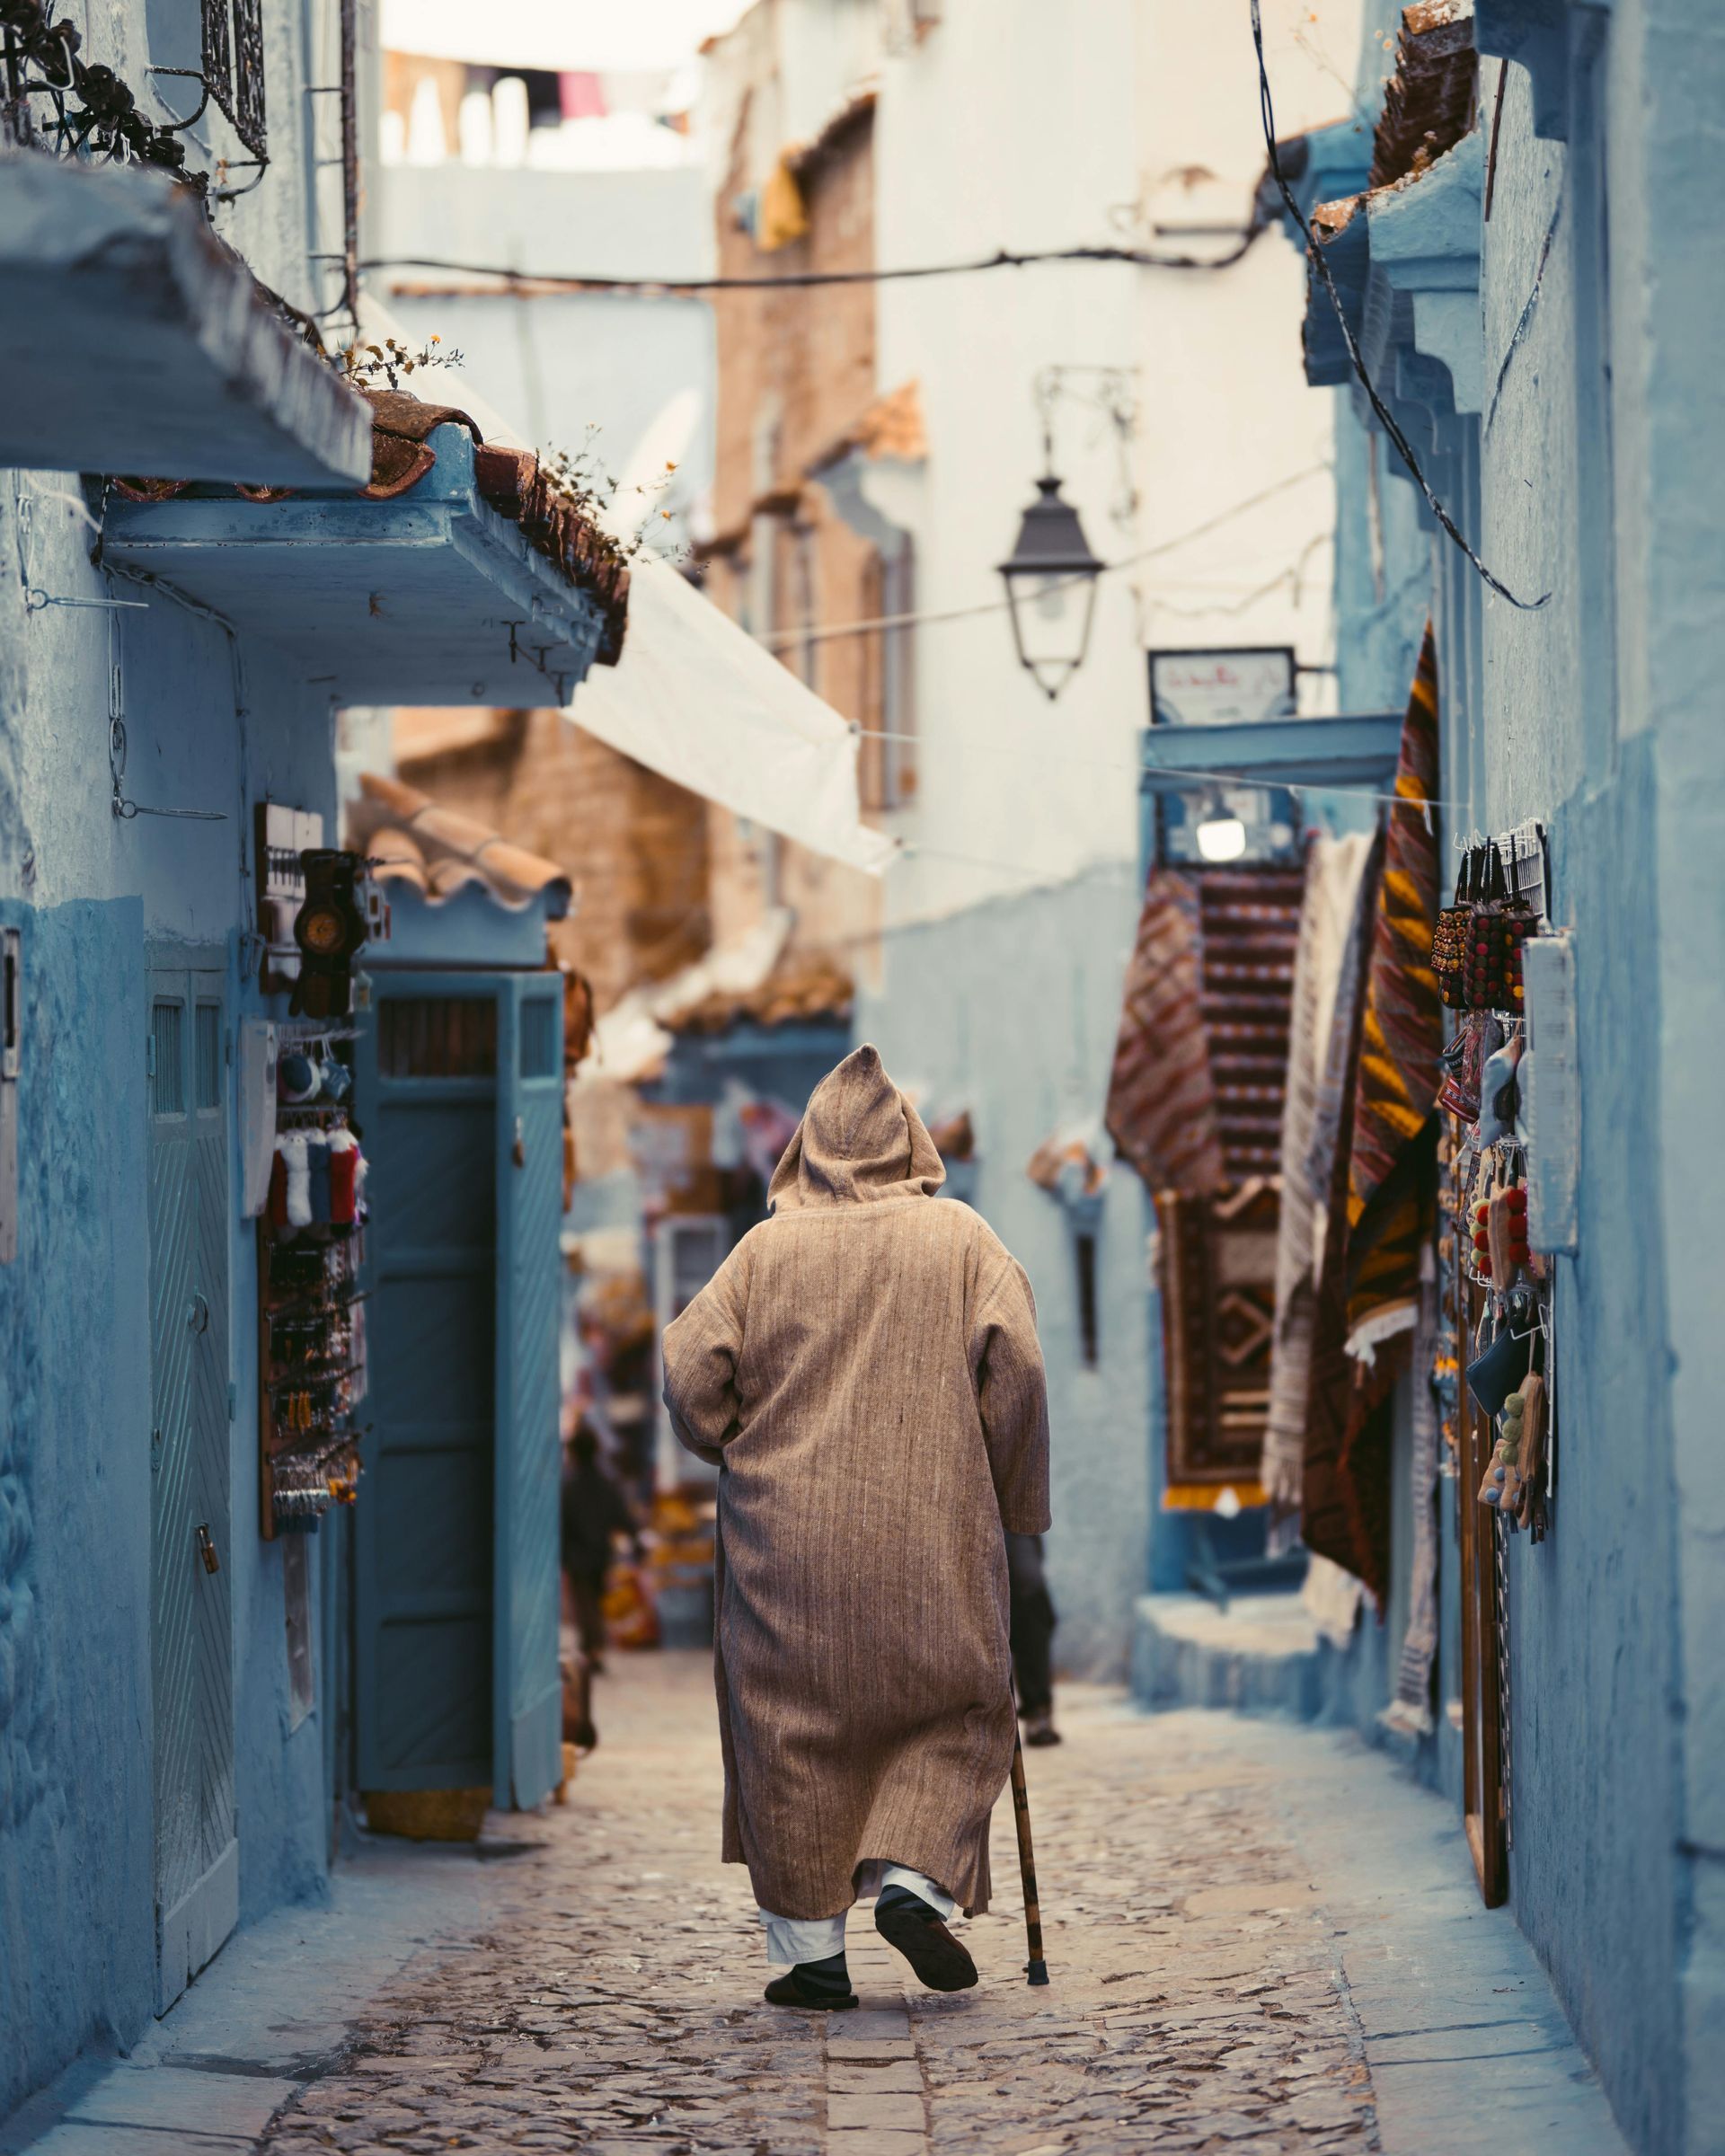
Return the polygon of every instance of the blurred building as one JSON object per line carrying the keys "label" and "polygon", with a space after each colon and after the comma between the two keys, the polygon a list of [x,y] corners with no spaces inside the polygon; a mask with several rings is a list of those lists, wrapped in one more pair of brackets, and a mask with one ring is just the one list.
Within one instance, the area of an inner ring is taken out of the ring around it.
{"label": "blurred building", "polygon": [[[1081,31],[1039,10],[960,0],[878,8],[831,0],[761,0],[711,49],[700,113],[721,270],[737,277],[867,272],[1093,244],[1237,261],[1212,273],[1101,262],[718,296],[718,441],[707,589],[860,728],[864,803],[901,847],[858,981],[857,1023],[931,1117],[969,1133],[954,1179],[1027,1265],[1037,1294],[1055,1418],[1055,1521],[1048,1559],[1066,1667],[1103,1674],[1124,1667],[1133,1602],[1153,1574],[1181,1586],[1193,1549],[1185,1506],[1224,1504],[1217,1531],[1229,1549],[1263,1549],[1252,1467],[1172,1494],[1163,1455],[1158,1303],[1146,1279],[1150,1215],[1140,1179],[1111,1159],[1101,1119],[1144,867],[1137,745],[1150,714],[1146,650],[1209,644],[1294,647],[1303,709],[1328,701],[1329,417],[1308,404],[1286,316],[1299,280],[1253,212],[1264,163],[1244,27],[1131,0],[1086,11]],[[998,576],[1047,456],[1104,561],[1084,658],[1052,702],[1019,661]],[[1304,10],[1271,10],[1305,118],[1331,117],[1347,102]]]}

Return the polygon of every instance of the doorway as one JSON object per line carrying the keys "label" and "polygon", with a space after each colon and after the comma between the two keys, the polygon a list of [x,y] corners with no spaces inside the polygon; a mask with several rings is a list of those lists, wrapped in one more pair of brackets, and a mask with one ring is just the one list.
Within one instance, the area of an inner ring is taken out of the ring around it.
{"label": "doorway", "polygon": [[238,1902],[230,1564],[228,1137],[225,957],[184,952],[150,967],[146,1077],[149,1123],[152,1536],[151,1604],[157,2013],[164,2012],[234,1928]]}

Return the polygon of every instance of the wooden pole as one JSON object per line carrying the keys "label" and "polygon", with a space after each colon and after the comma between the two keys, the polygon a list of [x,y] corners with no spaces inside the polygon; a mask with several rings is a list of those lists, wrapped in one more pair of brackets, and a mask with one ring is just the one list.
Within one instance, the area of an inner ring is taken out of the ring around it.
{"label": "wooden pole", "polygon": [[1015,1731],[1011,1778],[1024,1902],[1028,1948],[1027,1982],[1031,1986],[1047,1985],[1049,1982],[1044,1954],[1027,1790],[1022,1746]]}

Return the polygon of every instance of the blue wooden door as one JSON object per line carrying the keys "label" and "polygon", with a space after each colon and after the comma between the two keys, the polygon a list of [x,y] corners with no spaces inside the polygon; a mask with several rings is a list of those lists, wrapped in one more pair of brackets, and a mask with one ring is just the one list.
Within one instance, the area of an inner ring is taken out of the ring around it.
{"label": "blue wooden door", "polygon": [[152,968],[146,1062],[150,1145],[149,1223],[152,1358],[152,1670],[157,2010],[164,2012],[232,1931],[237,1919],[238,1852],[234,1829],[234,1702],[230,1602],[228,1130],[226,1106],[225,966]]}
{"label": "blue wooden door", "polygon": [[532,1806],[547,1794],[561,1774],[557,1563],[559,1480],[557,1320],[560,1282],[562,1010],[559,976],[480,972],[378,973],[358,1047],[356,1104],[371,1171],[367,1249],[372,1430],[357,1519],[356,1703],[359,1786],[385,1789],[491,1786],[497,1805]]}
{"label": "blue wooden door", "polygon": [[362,1450],[366,1471],[355,1512],[356,1763],[361,1789],[471,1789],[492,1784],[492,1485],[495,1427],[497,1021],[495,990],[483,976],[374,976],[374,1003],[357,1045],[356,1105],[368,1169],[366,1248],[370,1433]]}
{"label": "blue wooden door", "polygon": [[543,1800],[561,1779],[561,1685],[559,1667],[559,1511],[561,1483],[558,1326],[561,1299],[562,1016],[561,976],[536,974],[507,977],[501,985],[500,1062],[507,1081],[499,1131],[498,1418],[495,1492],[498,1626],[495,1640],[496,1802],[526,1808]]}

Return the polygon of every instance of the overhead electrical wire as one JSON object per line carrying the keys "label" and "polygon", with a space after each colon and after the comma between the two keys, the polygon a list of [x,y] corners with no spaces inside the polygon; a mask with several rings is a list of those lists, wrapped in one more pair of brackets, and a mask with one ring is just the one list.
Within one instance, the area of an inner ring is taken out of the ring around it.
{"label": "overhead electrical wire", "polygon": [[417,256],[385,256],[360,261],[359,272],[412,270],[443,274],[498,278],[500,296],[529,296],[562,291],[632,292],[646,296],[678,296],[731,290],[800,289],[923,280],[1064,262],[1112,264],[1181,271],[1214,271],[1229,268],[1243,258],[1269,223],[1255,214],[1229,252],[1208,258],[1106,244],[1021,252],[1001,249],[990,255],[946,263],[841,270],[796,270],[774,274],[663,278],[530,271],[516,267]]}
{"label": "overhead electrical wire", "polygon": [[1305,239],[1307,255],[1328,296],[1353,370],[1376,417],[1443,531],[1491,590],[1518,610],[1535,611],[1547,605],[1550,591],[1533,601],[1517,596],[1481,559],[1425,476],[1411,444],[1370,376],[1325,256],[1283,172],[1276,132],[1272,94],[1266,62],[1260,0],[1250,0],[1251,22],[1258,71],[1261,118],[1271,175],[1288,214]]}
{"label": "overhead electrical wire", "polygon": [[[878,631],[939,623],[1007,611],[1012,602],[1004,596],[957,607],[869,617],[839,623],[821,623],[770,632],[756,638],[765,648],[775,650]],[[1235,517],[1315,475],[1334,469],[1327,460],[1319,460],[1216,513],[1184,531],[1104,564],[1102,573],[1115,573],[1166,554],[1222,526]],[[1292,571],[1284,570],[1274,582],[1282,583]]]}

